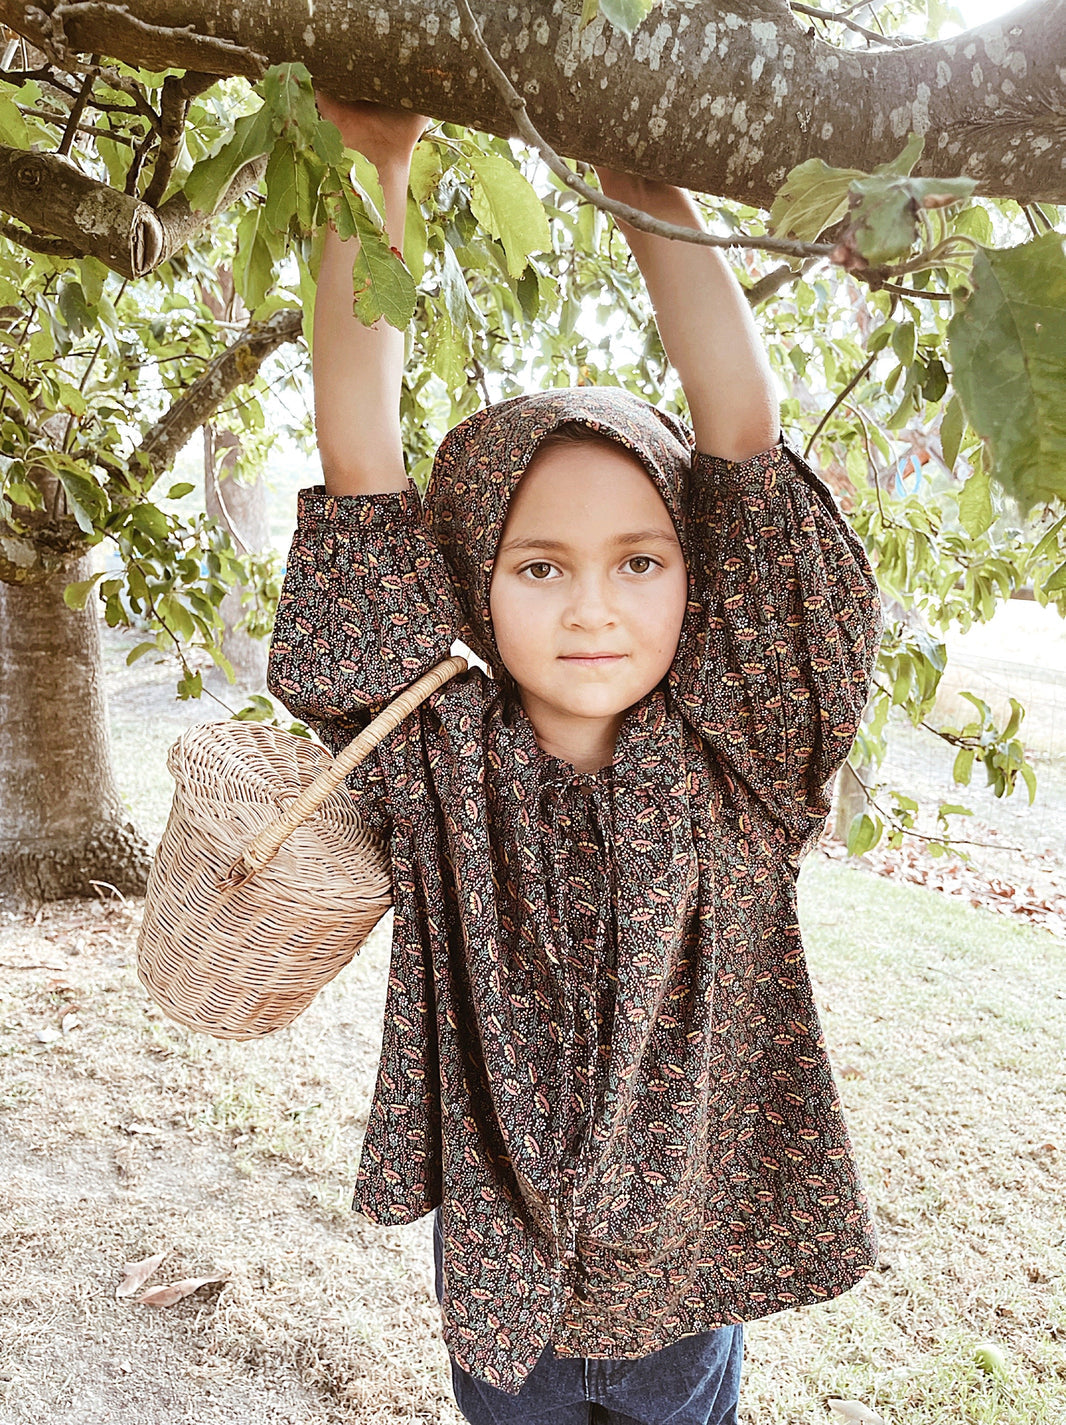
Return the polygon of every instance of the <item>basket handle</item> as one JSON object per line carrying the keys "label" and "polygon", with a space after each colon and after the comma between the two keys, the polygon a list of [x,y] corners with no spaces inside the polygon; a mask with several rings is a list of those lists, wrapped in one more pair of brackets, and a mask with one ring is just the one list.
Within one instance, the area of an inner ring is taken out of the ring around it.
{"label": "basket handle", "polygon": [[467,659],[458,655],[449,658],[426,673],[397,697],[350,743],[320,771],[277,821],[265,826],[246,846],[224,880],[226,886],[236,886],[244,883],[269,862],[289,835],[316,811],[343,782],[346,776],[368,756],[372,750],[424,701],[452,678],[467,668]]}

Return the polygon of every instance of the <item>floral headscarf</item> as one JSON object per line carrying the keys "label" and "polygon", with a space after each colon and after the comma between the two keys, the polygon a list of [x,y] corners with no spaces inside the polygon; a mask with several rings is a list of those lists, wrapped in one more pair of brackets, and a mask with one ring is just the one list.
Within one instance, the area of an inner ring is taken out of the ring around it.
{"label": "floral headscarf", "polygon": [[577,423],[625,447],[640,459],[671,515],[684,550],[686,497],[693,452],[692,436],[678,419],[619,388],[577,387],[550,390],[497,403],[463,420],[446,435],[438,450],[425,496],[426,521],[442,552],[469,626],[469,646],[495,671],[503,667],[492,628],[489,597],[495,555],[513,494],[541,442],[564,424]]}

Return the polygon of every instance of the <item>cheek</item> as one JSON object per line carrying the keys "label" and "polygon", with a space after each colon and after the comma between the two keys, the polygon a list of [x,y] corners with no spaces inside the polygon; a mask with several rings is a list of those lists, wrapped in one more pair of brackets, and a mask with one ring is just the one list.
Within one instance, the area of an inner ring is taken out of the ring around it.
{"label": "cheek", "polygon": [[663,584],[655,600],[642,603],[635,613],[643,635],[648,644],[654,646],[664,655],[672,657],[677,645],[687,605],[688,587],[687,576],[683,571]]}
{"label": "cheek", "polygon": [[544,601],[529,597],[520,585],[509,579],[500,579],[490,586],[490,613],[497,645],[506,662],[529,653],[538,636],[538,626],[544,617]]}

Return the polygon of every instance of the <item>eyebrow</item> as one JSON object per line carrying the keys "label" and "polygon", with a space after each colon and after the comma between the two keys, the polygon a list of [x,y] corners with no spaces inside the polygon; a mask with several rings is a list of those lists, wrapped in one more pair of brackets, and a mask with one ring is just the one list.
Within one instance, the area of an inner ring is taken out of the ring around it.
{"label": "eyebrow", "polygon": [[[635,544],[654,542],[672,545],[678,545],[676,534],[667,534],[658,528],[616,535],[610,542],[612,546],[619,547]],[[531,537],[522,539],[510,540],[502,547],[501,552],[524,549],[546,550],[563,552],[571,548],[565,542],[537,537]]]}

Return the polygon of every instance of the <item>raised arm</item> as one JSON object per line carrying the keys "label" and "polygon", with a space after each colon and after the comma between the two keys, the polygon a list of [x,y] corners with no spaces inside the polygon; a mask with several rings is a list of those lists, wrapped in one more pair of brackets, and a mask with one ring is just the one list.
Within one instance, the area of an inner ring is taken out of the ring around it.
{"label": "raised arm", "polygon": [[[404,358],[404,333],[381,321],[367,328],[353,314],[352,269],[360,247],[356,238],[343,243],[332,229],[326,235],[315,304],[313,368],[317,438],[327,492],[332,496],[403,491],[408,484],[402,448],[399,407]],[[345,142],[376,164],[386,203],[386,222],[390,244],[401,251],[412,151],[428,121],[422,116],[369,103],[343,104],[318,94],[319,112],[338,127]]]}
{"label": "raised arm", "polygon": [[[657,324],[668,358],[679,375],[689,405],[698,451],[737,462],[773,447],[779,436],[779,409],[767,357],[743,291],[720,250],[651,235],[619,223],[642,273],[656,314]],[[682,189],[598,167],[597,172],[604,193],[671,223],[700,229],[701,221],[694,200]]]}

